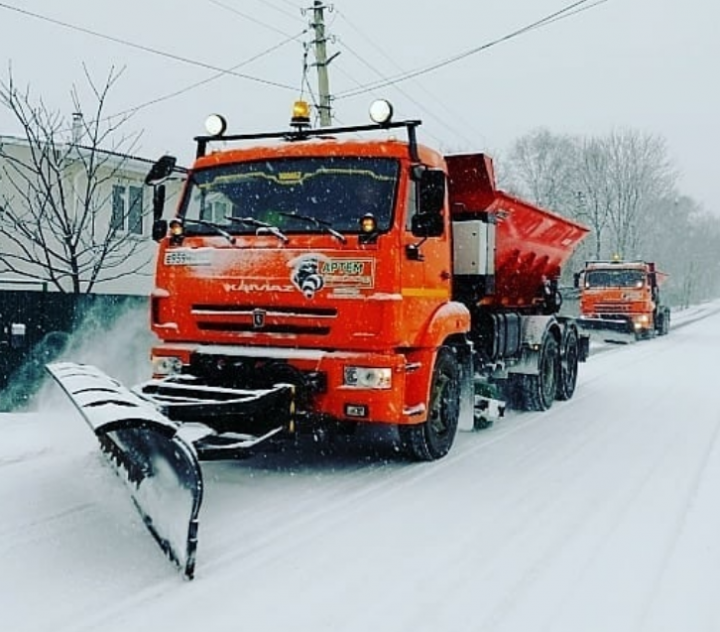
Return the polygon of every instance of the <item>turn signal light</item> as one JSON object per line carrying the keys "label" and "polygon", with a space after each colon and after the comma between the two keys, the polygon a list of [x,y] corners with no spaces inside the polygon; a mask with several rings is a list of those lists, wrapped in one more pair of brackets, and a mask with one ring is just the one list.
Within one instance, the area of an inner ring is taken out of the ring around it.
{"label": "turn signal light", "polygon": [[169,227],[170,233],[172,237],[181,237],[184,232],[183,222],[177,219],[170,220]]}
{"label": "turn signal light", "polygon": [[374,233],[377,229],[377,222],[375,217],[371,214],[365,214],[360,220],[360,228],[363,233]]}
{"label": "turn signal light", "polygon": [[175,245],[179,245],[183,242],[184,238],[184,226],[182,220],[175,218],[169,222],[169,228],[170,240],[171,244]]}

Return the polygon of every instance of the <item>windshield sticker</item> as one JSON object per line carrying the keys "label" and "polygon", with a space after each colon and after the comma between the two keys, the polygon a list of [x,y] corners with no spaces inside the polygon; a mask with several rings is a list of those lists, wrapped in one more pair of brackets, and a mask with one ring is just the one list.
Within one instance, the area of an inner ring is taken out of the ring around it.
{"label": "windshield sticker", "polygon": [[370,289],[374,288],[375,270],[375,260],[370,258],[362,259],[336,258],[330,258],[320,254],[307,254],[292,260],[289,264],[292,269],[291,274],[291,279],[296,288],[308,298],[313,298],[317,292],[324,288],[332,290],[343,289]]}
{"label": "windshield sticker", "polygon": [[383,175],[367,169],[321,167],[313,171],[302,172],[298,171],[285,171],[280,173],[257,171],[241,173],[218,174],[206,182],[202,182],[195,185],[202,190],[211,190],[221,185],[248,182],[256,180],[265,180],[282,185],[291,185],[302,184],[311,179],[323,176],[348,176],[369,178],[375,181],[393,183],[395,179],[394,175]]}

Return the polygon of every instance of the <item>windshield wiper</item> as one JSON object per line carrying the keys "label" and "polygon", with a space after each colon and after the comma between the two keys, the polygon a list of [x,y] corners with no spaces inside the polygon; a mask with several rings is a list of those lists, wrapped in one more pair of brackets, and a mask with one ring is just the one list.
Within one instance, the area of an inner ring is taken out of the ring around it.
{"label": "windshield wiper", "polygon": [[279,215],[304,221],[312,224],[318,228],[330,234],[339,240],[344,244],[348,242],[343,234],[333,229],[331,223],[314,217],[300,214],[283,212],[279,212]]}
{"label": "windshield wiper", "polygon": [[216,233],[224,237],[230,244],[234,245],[236,242],[236,238],[223,229],[220,225],[206,220],[196,219],[191,219],[183,218],[183,223],[189,223],[187,222],[198,224],[212,228]]}
{"label": "windshield wiper", "polygon": [[236,223],[240,223],[250,225],[257,227],[256,234],[258,235],[262,233],[268,233],[273,235],[285,243],[289,243],[289,238],[277,227],[251,217],[242,217],[226,216],[226,219]]}

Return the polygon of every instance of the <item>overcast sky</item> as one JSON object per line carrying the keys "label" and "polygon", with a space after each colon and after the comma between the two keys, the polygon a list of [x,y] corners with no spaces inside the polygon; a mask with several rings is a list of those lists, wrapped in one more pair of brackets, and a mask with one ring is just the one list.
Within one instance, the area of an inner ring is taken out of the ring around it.
{"label": "overcast sky", "polygon": [[[573,0],[447,0],[441,3],[380,0],[336,0],[327,16],[329,53],[340,53],[330,66],[331,91],[336,97],[333,113],[339,124],[365,123],[368,102],[383,95],[395,103],[397,118],[422,118],[421,139],[449,151],[483,151],[501,156],[518,137],[540,126],[557,133],[598,134],[628,128],[662,135],[681,174],[680,189],[720,215],[720,179],[715,156],[720,140],[720,86],[718,79],[720,6],[713,0],[607,0],[581,12],[403,82],[348,97],[358,87],[434,65],[491,42],[568,6]],[[70,87],[76,83],[85,93],[82,63],[100,83],[112,66],[125,69],[109,100],[108,113],[121,112],[182,90],[181,94],[140,109],[126,126],[127,132],[143,130],[140,153],[152,158],[167,151],[189,162],[194,148],[191,137],[203,131],[203,120],[212,111],[224,113],[234,133],[283,129],[302,82],[303,43],[311,40],[301,10],[312,3],[299,0],[196,0],[192,3],[167,0],[109,2],[100,0],[10,0],[0,3],[2,74],[4,80],[10,62],[16,83],[43,97],[50,108],[71,113]],[[233,68],[260,81],[227,74],[190,90],[191,86],[219,74],[211,68]],[[0,112],[0,135],[20,132],[5,112]],[[82,29],[127,42],[121,43],[90,34]],[[316,92],[316,78],[311,68],[310,85]]]}

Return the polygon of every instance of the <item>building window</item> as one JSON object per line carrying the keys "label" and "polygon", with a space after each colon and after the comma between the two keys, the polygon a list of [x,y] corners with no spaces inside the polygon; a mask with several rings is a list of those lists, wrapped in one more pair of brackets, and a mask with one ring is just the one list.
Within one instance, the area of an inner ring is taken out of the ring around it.
{"label": "building window", "polygon": [[113,185],[112,192],[112,204],[111,227],[112,231],[121,231],[125,229],[125,207],[126,187],[119,185]]}
{"label": "building window", "polygon": [[128,191],[129,206],[128,213],[128,231],[135,234],[140,235],[143,233],[143,188],[136,186],[129,186]]}
{"label": "building window", "polygon": [[111,228],[116,231],[122,231],[126,230],[131,233],[139,235],[143,234],[143,188],[139,186],[133,186],[113,185],[112,194]]}

